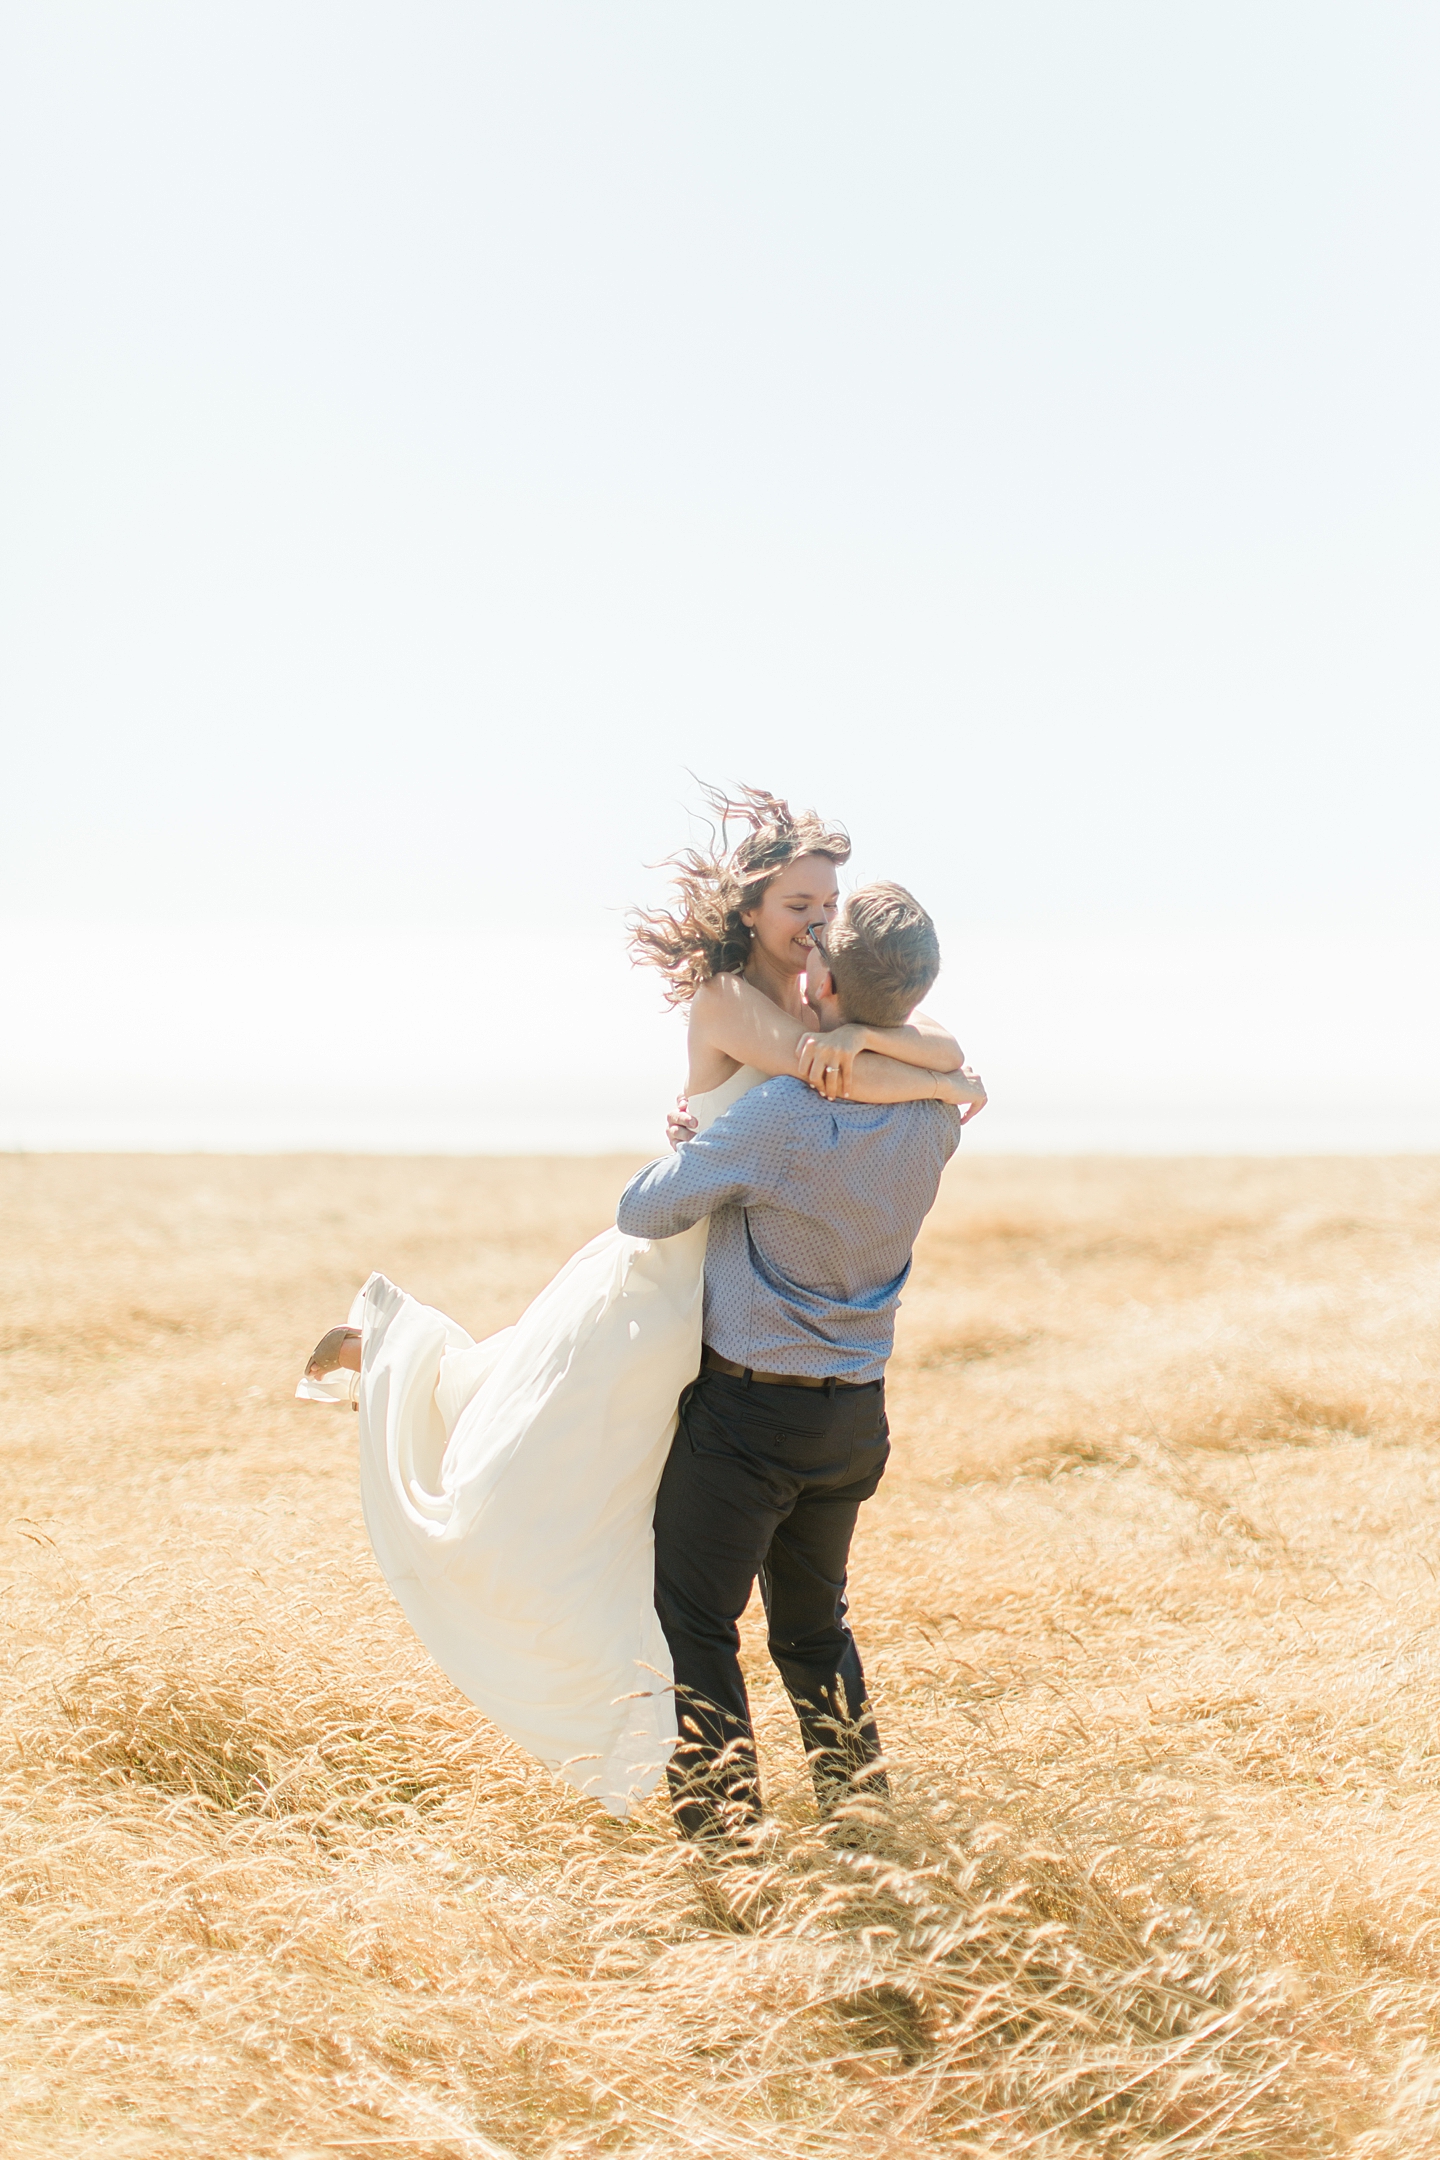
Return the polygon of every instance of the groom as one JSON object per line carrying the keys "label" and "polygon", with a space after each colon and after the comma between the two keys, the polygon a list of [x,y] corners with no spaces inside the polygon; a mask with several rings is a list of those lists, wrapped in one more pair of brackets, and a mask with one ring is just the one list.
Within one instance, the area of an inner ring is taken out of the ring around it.
{"label": "groom", "polygon": [[[706,1131],[634,1177],[616,1216],[623,1233],[652,1239],[673,1236],[709,1215],[701,1374],[682,1398],[678,1428],[658,1494],[655,1518],[656,1608],[673,1657],[680,1738],[669,1772],[673,1807],[683,1836],[706,1842],[740,1833],[761,1814],[758,1764],[738,1654],[738,1623],[759,1574],[770,1648],[797,1715],[824,1814],[857,1789],[885,1790],[860,1658],[847,1621],[846,1568],[859,1505],[876,1491],[889,1453],[883,1377],[914,1240],[958,1140],[962,1114],[939,1100],[878,1106],[827,1100],[795,1077],[754,1086]],[[809,984],[826,1031],[847,1021],[886,1027],[905,1020],[939,974],[939,948],[931,919],[902,887],[880,883],[856,891],[822,942],[826,971]]]}

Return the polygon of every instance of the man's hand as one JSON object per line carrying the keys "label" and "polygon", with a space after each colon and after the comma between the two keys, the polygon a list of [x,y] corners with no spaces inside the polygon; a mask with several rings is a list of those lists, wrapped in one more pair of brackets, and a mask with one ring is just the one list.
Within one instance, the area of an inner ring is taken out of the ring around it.
{"label": "man's hand", "polygon": [[860,1024],[844,1023],[829,1032],[804,1036],[797,1047],[798,1075],[816,1091],[831,1100],[849,1098],[855,1057],[870,1046],[868,1029]]}
{"label": "man's hand", "polygon": [[687,1098],[682,1094],[676,1098],[676,1108],[668,1114],[666,1127],[667,1139],[672,1149],[678,1151],[681,1144],[697,1136],[698,1130],[698,1119],[689,1111]]}
{"label": "man's hand", "polygon": [[961,1124],[967,1123],[984,1108],[988,1099],[982,1080],[967,1064],[955,1072],[940,1075],[938,1093],[940,1098],[962,1109]]}

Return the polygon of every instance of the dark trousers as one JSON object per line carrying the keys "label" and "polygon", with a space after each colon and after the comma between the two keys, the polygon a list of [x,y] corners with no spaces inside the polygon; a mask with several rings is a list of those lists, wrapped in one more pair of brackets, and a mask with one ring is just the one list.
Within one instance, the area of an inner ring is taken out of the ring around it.
{"label": "dark trousers", "polygon": [[[859,1504],[877,1489],[889,1451],[883,1384],[831,1391],[778,1387],[705,1371],[682,1400],[677,1432],[661,1482],[655,1512],[656,1609],[673,1657],[680,1742],[670,1768],[671,1797],[682,1835],[703,1839],[740,1828],[760,1814],[759,1775],[747,1696],[738,1662],[739,1622],[758,1575],[768,1622],[768,1647],[796,1710],[822,1809],[828,1812],[853,1789],[856,1775],[881,1752],[857,1649],[847,1621],[846,1567]],[[883,1776],[873,1772],[866,1789],[883,1789]]]}

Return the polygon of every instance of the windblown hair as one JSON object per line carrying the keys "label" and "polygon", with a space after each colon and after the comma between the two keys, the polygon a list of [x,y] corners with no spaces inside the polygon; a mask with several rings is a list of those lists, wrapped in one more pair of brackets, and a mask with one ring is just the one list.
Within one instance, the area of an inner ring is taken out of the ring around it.
{"label": "windblown hair", "polygon": [[[633,912],[629,918],[633,962],[656,966],[667,981],[666,999],[673,1005],[687,1003],[713,975],[742,972],[750,956],[753,935],[741,914],[758,906],[769,883],[796,858],[814,853],[842,865],[850,856],[851,842],[843,827],[826,825],[814,811],[792,812],[788,803],[761,789],[742,786],[736,796],[706,785],[701,791],[713,819],[710,849],[687,849],[668,859],[676,871],[672,909]],[[750,829],[731,847],[728,828],[734,822]]]}
{"label": "windblown hair", "polygon": [[855,889],[825,938],[826,952],[842,1012],[847,1020],[876,1027],[894,1026],[904,1022],[937,978],[941,964],[938,939],[932,918],[905,888],[893,883],[878,882]]}

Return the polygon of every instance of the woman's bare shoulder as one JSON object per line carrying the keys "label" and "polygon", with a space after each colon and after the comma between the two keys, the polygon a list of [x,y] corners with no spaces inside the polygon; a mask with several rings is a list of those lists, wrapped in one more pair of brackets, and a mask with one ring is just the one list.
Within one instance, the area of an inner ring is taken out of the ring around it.
{"label": "woman's bare shoulder", "polygon": [[692,1035],[698,1030],[703,1037],[709,1025],[724,1014],[735,1011],[746,998],[755,995],[740,973],[727,972],[712,975],[698,987],[690,1001],[689,1022]]}
{"label": "woman's bare shoulder", "polygon": [[688,1067],[687,1094],[703,1094],[724,1083],[738,1068],[738,1062],[719,1047],[714,1040],[715,1029],[727,1007],[723,993],[717,993],[716,985],[725,978],[712,977],[699,986],[688,1004],[687,1017]]}
{"label": "woman's bare shoulder", "polygon": [[704,1092],[722,1084],[738,1070],[741,1061],[716,1039],[729,1033],[747,995],[754,995],[740,974],[728,972],[711,976],[697,988],[689,1004],[688,1031],[689,1059],[689,1087],[694,1093]]}
{"label": "woman's bare shoulder", "polygon": [[692,1008],[704,1005],[711,1006],[753,993],[743,974],[737,971],[724,971],[710,975],[697,989],[692,1000]]}

